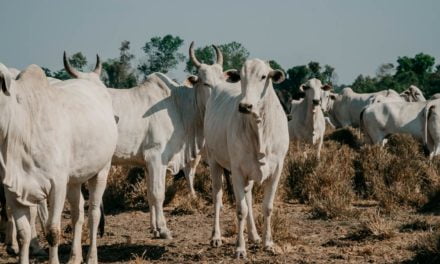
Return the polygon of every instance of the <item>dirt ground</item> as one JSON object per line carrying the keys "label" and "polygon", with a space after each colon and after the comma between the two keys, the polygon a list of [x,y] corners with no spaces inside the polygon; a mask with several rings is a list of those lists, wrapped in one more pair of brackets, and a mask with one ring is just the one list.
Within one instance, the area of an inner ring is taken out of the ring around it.
{"label": "dirt ground", "polygon": [[[276,254],[265,252],[256,245],[248,244],[248,258],[237,262],[268,263],[395,263],[410,262],[415,254],[412,249],[417,241],[432,230],[415,230],[411,227],[404,228],[405,224],[412,223],[414,219],[425,220],[431,223],[440,223],[440,216],[422,215],[409,212],[401,213],[371,221],[370,225],[377,226],[371,230],[379,230],[376,234],[365,230],[365,215],[375,215],[376,207],[374,202],[363,202],[354,205],[357,209],[356,215],[344,220],[332,220],[312,219],[308,206],[294,202],[277,202],[273,225],[276,244]],[[152,235],[148,232],[149,222],[148,212],[140,211],[129,211],[107,216],[106,235],[99,240],[99,262],[104,263],[163,263],[167,262],[178,263],[200,262],[205,263],[229,263],[234,261],[234,248],[236,233],[234,208],[226,204],[221,219],[224,243],[220,248],[212,248],[209,243],[212,223],[211,205],[207,205],[192,214],[181,215],[172,207],[165,208],[169,228],[173,231],[173,240],[164,240],[152,239]],[[63,263],[67,262],[70,249],[70,237],[68,213],[63,218],[64,238],[63,244],[60,248],[60,258]],[[0,263],[15,263],[17,258],[8,256],[3,245],[0,248]],[[261,234],[261,219],[259,207],[255,206],[257,213],[257,225]],[[47,263],[47,258],[32,259],[34,263]],[[87,252],[87,246],[83,246],[84,258]],[[88,242],[85,234],[83,244]],[[47,243],[41,242],[47,249]]]}

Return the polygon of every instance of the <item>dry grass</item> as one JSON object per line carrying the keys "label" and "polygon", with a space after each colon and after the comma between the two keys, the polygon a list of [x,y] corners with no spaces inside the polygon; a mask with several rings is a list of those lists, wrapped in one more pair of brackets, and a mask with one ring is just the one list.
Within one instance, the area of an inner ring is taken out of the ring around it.
{"label": "dry grass", "polygon": [[413,248],[417,255],[410,261],[408,263],[440,263],[440,231],[436,231],[436,232],[428,234],[420,238]]}
{"label": "dry grass", "polygon": [[147,185],[146,185],[144,172],[142,168],[131,168],[119,166],[113,166],[109,174],[106,190],[103,197],[106,212],[113,212],[121,210],[136,208],[144,208],[149,204],[145,198],[147,193]]}
{"label": "dry grass", "polygon": [[318,162],[315,149],[308,146],[302,146],[302,150],[307,153],[307,158],[297,148],[295,143],[291,144],[290,152],[286,166],[287,170],[285,176],[286,180],[287,194],[292,198],[309,203],[312,208],[312,213],[315,217],[332,218],[336,218],[350,215],[352,210],[351,204],[355,196],[353,189],[353,177],[354,175],[353,162],[355,155],[354,151],[349,147],[332,141],[327,141],[321,154],[321,160]]}
{"label": "dry grass", "polygon": [[420,146],[413,138],[405,135],[395,135],[390,138],[388,143],[384,149],[379,146],[366,146],[361,149],[360,154],[362,158],[360,161],[361,167],[361,171],[364,180],[365,192],[368,198],[372,198],[378,200],[382,208],[387,212],[392,212],[401,207],[411,207],[418,208],[427,203],[429,200],[439,188],[439,182],[438,167],[433,163],[429,162],[427,158],[423,156]]}
{"label": "dry grass", "polygon": [[[363,145],[363,138],[357,129],[349,129],[330,130],[326,135],[320,161],[316,161],[316,147],[292,143],[286,160],[278,194],[279,199],[285,201],[296,199],[311,206],[311,212],[313,216],[327,219],[345,217],[355,215],[352,208],[352,203],[358,199],[373,199],[378,201],[383,212],[393,212],[402,208],[426,208],[430,203],[436,207],[440,198],[440,178],[438,172],[440,168],[440,158],[430,162],[423,154],[423,150],[420,144],[409,136],[397,135],[390,137],[386,147]],[[143,169],[130,169],[123,167],[114,167],[109,177],[108,184],[104,199],[107,211],[113,211],[136,208],[145,208],[147,204],[145,197],[147,191]],[[167,187],[165,203],[175,207],[174,214],[192,214],[196,210],[206,210],[206,205],[212,203],[211,190],[211,181],[207,164],[202,162],[198,167],[194,185],[197,193],[197,199],[191,199],[185,179],[180,177],[167,176]],[[224,203],[233,204],[234,200],[231,186],[224,177]],[[255,185],[253,192],[255,205],[261,202],[263,195],[261,186]]]}

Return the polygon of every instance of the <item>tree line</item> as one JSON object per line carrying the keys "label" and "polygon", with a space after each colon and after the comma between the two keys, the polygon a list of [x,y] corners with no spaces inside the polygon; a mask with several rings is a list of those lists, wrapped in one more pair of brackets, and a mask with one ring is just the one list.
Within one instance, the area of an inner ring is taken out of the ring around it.
{"label": "tree line", "polygon": [[[436,93],[440,92],[440,65],[435,65],[435,58],[429,54],[420,53],[412,57],[398,57],[396,63],[385,63],[379,66],[375,76],[365,76],[360,74],[351,85],[338,85],[338,79],[335,68],[329,65],[322,65],[318,62],[312,61],[305,65],[298,65],[284,70],[274,59],[269,61],[272,68],[283,70],[286,74],[286,81],[274,86],[278,91],[292,98],[297,98],[299,94],[298,89],[300,85],[310,78],[318,78],[324,83],[332,84],[336,91],[346,86],[351,86],[355,92],[373,92],[386,89],[393,89],[400,93],[411,85],[416,85],[423,91],[426,97]],[[185,71],[189,74],[196,74],[196,69],[189,58],[179,51],[185,42],[182,38],[168,34],[162,37],[158,36],[149,39],[142,48],[144,55],[136,66],[133,62],[135,57],[131,52],[130,42],[126,40],[121,43],[118,57],[103,61],[103,80],[106,86],[114,88],[128,88],[133,87],[144,80],[148,75],[154,72],[166,73],[177,68],[180,63],[185,63]],[[250,52],[240,43],[234,41],[219,45],[224,57],[224,70],[233,69],[240,69],[245,60],[249,58]],[[215,60],[215,53],[211,46],[198,47],[195,52],[198,59],[202,62],[212,64]],[[87,59],[80,51],[68,58],[71,65],[79,70],[84,70],[87,65]],[[53,71],[43,68],[48,76],[64,80],[70,78],[64,69]]]}

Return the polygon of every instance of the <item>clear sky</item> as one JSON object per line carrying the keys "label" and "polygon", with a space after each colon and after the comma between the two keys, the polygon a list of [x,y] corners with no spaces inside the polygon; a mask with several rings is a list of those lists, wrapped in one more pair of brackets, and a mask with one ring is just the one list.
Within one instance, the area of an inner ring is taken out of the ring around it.
{"label": "clear sky", "polygon": [[[0,7],[0,62],[10,67],[23,68],[30,64],[37,64],[55,70],[62,68],[62,53],[64,49],[71,54],[81,50],[92,65],[96,52],[104,59],[117,57],[121,40],[129,40],[137,63],[142,54],[141,46],[152,37],[168,34],[178,35],[185,40],[182,50],[186,55],[190,40],[195,40],[197,46],[238,41],[250,51],[251,57],[276,60],[285,68],[307,63],[312,60],[335,67],[340,83],[351,83],[358,74],[374,74],[380,64],[387,62],[395,63],[398,56],[413,56],[421,51],[436,57],[436,63],[440,65],[440,0],[305,0],[301,1],[285,0],[220,1],[200,0],[171,1],[165,0],[150,1],[132,0],[51,0],[30,1],[18,0],[2,0]],[[184,78],[183,66],[169,74],[179,79]]]}

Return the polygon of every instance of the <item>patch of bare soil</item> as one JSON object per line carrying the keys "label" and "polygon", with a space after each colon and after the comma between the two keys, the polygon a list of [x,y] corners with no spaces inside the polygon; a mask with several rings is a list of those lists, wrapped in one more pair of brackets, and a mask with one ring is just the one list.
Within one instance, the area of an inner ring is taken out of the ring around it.
{"label": "patch of bare soil", "polygon": [[[277,245],[275,254],[265,252],[257,245],[248,244],[248,258],[240,262],[269,263],[390,263],[409,262],[415,257],[414,246],[420,238],[435,230],[440,222],[440,216],[421,215],[411,212],[401,212],[392,216],[383,216],[379,214],[374,202],[370,204],[363,202],[355,205],[358,212],[355,217],[344,220],[329,220],[313,219],[309,206],[297,203],[277,202],[274,218],[274,237]],[[165,209],[169,227],[173,233],[173,240],[165,240],[153,239],[149,231],[149,217],[147,212],[139,211],[129,211],[107,216],[106,235],[99,240],[99,262],[104,263],[145,263],[149,262],[160,263],[177,263],[204,262],[229,263],[234,260],[234,249],[236,233],[235,220],[235,209],[228,205],[224,208],[221,219],[224,243],[220,248],[213,248],[209,245],[213,218],[210,212],[210,205],[205,205],[205,210],[196,210],[188,214],[173,214],[176,208],[169,207]],[[68,227],[69,221],[67,211],[63,220],[64,237],[63,244],[60,248],[60,257],[62,262],[67,262],[69,256],[71,232]],[[15,263],[17,258],[8,256],[3,245],[0,249],[0,263]],[[260,209],[256,207],[257,227],[261,227]],[[35,263],[47,262],[47,258],[33,259]],[[87,246],[83,246],[84,259],[87,252]],[[89,243],[85,233],[83,244]],[[41,242],[47,249],[47,243]]]}

